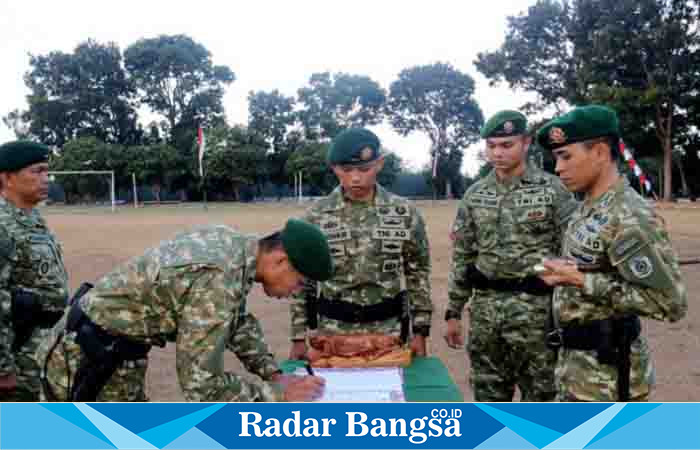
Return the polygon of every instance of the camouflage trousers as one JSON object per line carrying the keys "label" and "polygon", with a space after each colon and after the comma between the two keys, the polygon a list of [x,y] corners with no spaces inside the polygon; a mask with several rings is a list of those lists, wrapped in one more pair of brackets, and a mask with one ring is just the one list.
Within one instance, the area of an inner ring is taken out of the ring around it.
{"label": "camouflage trousers", "polygon": [[[558,400],[567,402],[571,401],[590,402],[614,402],[618,400],[617,383],[618,372],[615,366],[601,363],[597,360],[595,351],[588,351],[561,349],[559,355],[555,373],[558,387]],[[655,382],[655,373],[646,339],[641,335],[632,345],[631,351],[630,388],[630,402],[648,401],[651,389]]]}
{"label": "camouflage trousers", "polygon": [[35,358],[35,352],[48,334],[49,330],[36,328],[29,340],[17,351],[14,354],[16,370],[17,388],[12,392],[0,393],[0,402],[34,402],[39,401],[40,393],[40,379],[39,381],[40,367],[38,362]]}
{"label": "camouflage trousers", "polygon": [[550,305],[550,298],[534,296],[523,293],[503,292],[476,290],[470,302],[470,328],[467,349],[471,362],[470,380],[475,402],[495,402],[512,401],[516,385],[521,393],[521,401],[540,402],[555,400],[556,392],[554,381],[554,372],[556,353],[548,349],[545,344],[545,327]]}
{"label": "camouflage trousers", "polygon": [[[74,339],[75,333],[65,334],[59,343],[51,350],[65,326],[65,315],[51,331],[50,336],[42,342],[36,354],[38,361],[46,361],[46,379],[48,387],[53,395],[48,395],[43,386],[41,392],[41,401],[70,401],[69,397],[73,378],[79,367],[82,356],[82,351]],[[137,402],[148,401],[145,390],[147,365],[147,358],[135,361],[127,361],[115,371],[98,396],[97,401],[104,402]]]}

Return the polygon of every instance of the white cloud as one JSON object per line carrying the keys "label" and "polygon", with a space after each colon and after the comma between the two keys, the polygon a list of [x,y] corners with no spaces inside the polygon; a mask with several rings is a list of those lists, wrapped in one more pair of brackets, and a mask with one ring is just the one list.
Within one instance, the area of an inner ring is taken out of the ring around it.
{"label": "white cloud", "polygon": [[[25,108],[27,90],[21,78],[28,69],[28,54],[43,54],[53,50],[70,51],[81,41],[92,38],[100,42],[114,41],[123,49],[140,38],[168,34],[185,33],[205,45],[212,53],[215,64],[229,65],[238,79],[226,90],[225,105],[230,123],[247,122],[247,91],[276,89],[293,96],[313,72],[328,70],[368,75],[387,88],[400,70],[415,65],[445,61],[476,78],[476,97],[486,116],[505,108],[517,108],[529,98],[504,87],[494,88],[477,72],[472,63],[478,52],[496,49],[504,38],[507,16],[523,12],[534,0],[492,0],[487,3],[442,1],[420,2],[369,1],[363,0],[353,2],[309,1],[290,2],[265,0],[228,2],[200,1],[195,2],[147,1],[98,2],[81,0],[66,2],[25,1],[0,3],[0,52],[4,66],[0,74],[0,116],[15,108]],[[428,140],[419,134],[403,138],[392,132],[389,126],[377,127],[386,146],[395,150],[415,167],[428,162]],[[473,160],[474,150],[468,149],[464,167],[472,174],[478,166]],[[11,131],[1,123],[0,142],[13,138]]]}

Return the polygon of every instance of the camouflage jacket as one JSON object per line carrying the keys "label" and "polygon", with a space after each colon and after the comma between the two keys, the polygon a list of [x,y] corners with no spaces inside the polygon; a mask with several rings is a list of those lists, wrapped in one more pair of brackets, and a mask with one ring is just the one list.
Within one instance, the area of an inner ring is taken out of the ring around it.
{"label": "camouflage jacket", "polygon": [[487,176],[469,188],[460,203],[453,227],[454,247],[448,285],[448,309],[461,317],[462,311],[472,294],[472,287],[466,273],[468,265],[473,264],[490,279],[527,277],[534,274],[533,267],[544,258],[550,258],[559,254],[562,236],[569,218],[578,204],[571,193],[564,187],[558,178],[529,165],[523,175],[504,181],[498,179],[494,170]]}
{"label": "camouflage jacket", "polygon": [[[677,321],[685,315],[687,308],[687,299],[677,259],[672,247],[662,219],[655,214],[651,206],[635,192],[624,177],[607,192],[590,203],[581,205],[571,219],[563,244],[563,256],[588,265],[596,271],[584,273],[584,289],[568,286],[556,287],[553,298],[554,326],[574,326],[595,320],[634,314],[660,320]],[[561,349],[556,370],[561,400],[574,399],[578,401],[614,401],[617,397],[617,366],[599,362],[595,351]],[[640,336],[631,346],[630,365],[630,398],[647,398],[654,380],[653,366],[645,336]]]}
{"label": "camouflage jacket", "polygon": [[147,251],[144,255],[131,260],[100,279],[95,286],[80,302],[84,312],[98,325],[113,333],[125,335],[142,342],[161,345],[166,341],[176,341],[176,362],[178,378],[184,394],[189,401],[273,401],[281,399],[271,384],[251,381],[224,370],[224,350],[228,349],[234,352],[247,370],[267,379],[279,369],[265,341],[259,321],[246,310],[246,298],[253,285],[256,268],[257,239],[237,232],[225,226],[204,226],[184,233]]}
{"label": "camouflage jacket", "polygon": [[[330,195],[316,202],[306,213],[304,219],[319,226],[328,237],[336,271],[334,277],[326,282],[309,284],[305,292],[298,296],[291,306],[291,339],[304,339],[307,327],[307,317],[304,298],[321,293],[325,299],[335,299],[362,305],[370,305],[395,296],[401,291],[403,284],[408,292],[413,326],[429,327],[431,323],[432,304],[431,299],[429,245],[424,221],[419,212],[408,200],[390,193],[377,184],[373,203],[353,202],[344,197],[341,187],[336,188]],[[399,334],[400,324],[398,319],[390,319],[384,322],[354,323],[342,322],[319,316],[318,332],[323,334],[381,332]]]}
{"label": "camouflage jacket", "polygon": [[15,371],[14,357],[11,351],[11,345],[14,339],[11,314],[11,297],[13,289],[22,289],[35,294],[41,299],[42,307],[49,311],[64,311],[68,294],[68,279],[61,247],[37,209],[33,209],[28,213],[12,204],[0,195],[0,375],[4,375]]}
{"label": "camouflage jacket", "polygon": [[582,204],[573,215],[563,242],[563,256],[594,267],[599,267],[599,271],[585,274],[585,285],[583,289],[571,287],[556,287],[553,300],[554,313],[560,324],[604,319],[624,313],[632,313],[660,320],[678,320],[684,316],[687,309],[687,300],[678,262],[663,222],[654,212],[647,202],[636,193],[624,178],[612,188],[589,205]]}

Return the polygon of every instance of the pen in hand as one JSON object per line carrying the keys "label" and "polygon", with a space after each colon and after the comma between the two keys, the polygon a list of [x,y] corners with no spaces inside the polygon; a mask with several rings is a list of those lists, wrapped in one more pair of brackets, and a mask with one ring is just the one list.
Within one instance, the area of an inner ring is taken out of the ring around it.
{"label": "pen in hand", "polygon": [[308,374],[308,375],[312,376],[316,376],[315,375],[311,366],[310,362],[307,360],[304,365]]}

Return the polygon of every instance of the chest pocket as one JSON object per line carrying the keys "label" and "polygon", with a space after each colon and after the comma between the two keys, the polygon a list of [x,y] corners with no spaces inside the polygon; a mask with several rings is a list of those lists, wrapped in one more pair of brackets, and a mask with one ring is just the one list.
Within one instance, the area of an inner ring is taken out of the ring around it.
{"label": "chest pocket", "polygon": [[37,234],[28,235],[25,245],[25,249],[27,256],[23,265],[25,269],[33,274],[33,282],[28,279],[31,278],[29,273],[24,273],[25,282],[29,285],[35,285],[38,287],[49,287],[62,285],[65,283],[66,273],[63,264],[60,250],[55,241],[48,236]]}
{"label": "chest pocket", "polygon": [[336,273],[341,274],[347,271],[348,257],[352,250],[352,234],[349,226],[341,221],[341,219],[332,215],[328,215],[319,221],[318,226],[325,235],[328,241],[330,253],[334,263]]}
{"label": "chest pocket", "polygon": [[545,189],[529,189],[521,192],[514,200],[516,211],[516,221],[521,231],[526,234],[541,234],[553,231],[554,224],[553,213],[554,195]]}
{"label": "chest pocket", "polygon": [[604,243],[601,238],[600,227],[596,227],[590,220],[584,220],[577,223],[573,224],[567,234],[566,249],[566,255],[573,258],[580,263],[605,266],[607,262],[607,255]]}

